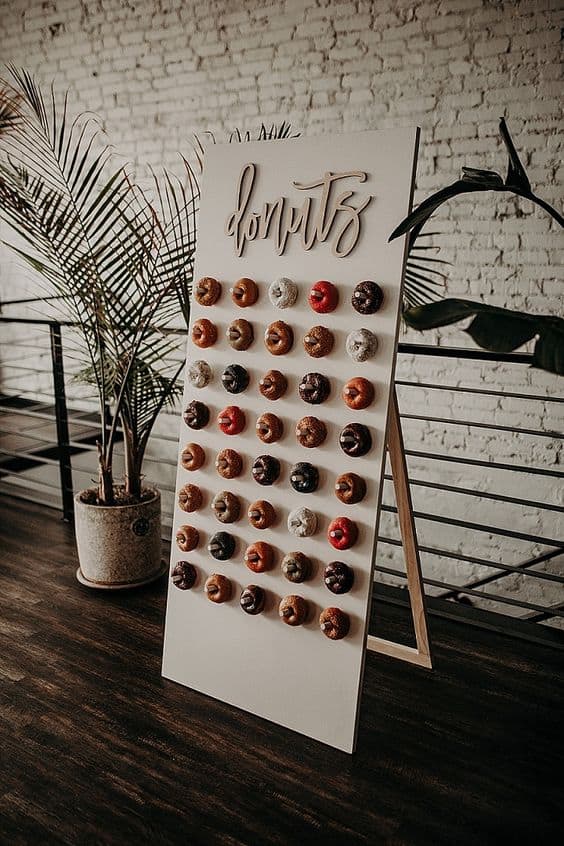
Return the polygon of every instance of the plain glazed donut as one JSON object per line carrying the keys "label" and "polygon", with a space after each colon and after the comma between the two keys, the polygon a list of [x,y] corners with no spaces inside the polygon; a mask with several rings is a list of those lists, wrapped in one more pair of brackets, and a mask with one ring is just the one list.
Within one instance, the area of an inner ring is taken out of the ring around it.
{"label": "plain glazed donut", "polygon": [[258,298],[258,288],[253,279],[243,277],[236,282],[230,291],[233,302],[237,305],[242,308],[248,307],[254,305]]}
{"label": "plain glazed donut", "polygon": [[292,327],[280,320],[272,323],[266,328],[264,339],[266,347],[271,354],[278,356],[288,353],[292,348],[294,339]]}
{"label": "plain glazed donut", "polygon": [[261,530],[269,528],[274,523],[276,516],[275,510],[271,503],[265,500],[258,500],[249,505],[248,514],[249,523],[255,528]]}
{"label": "plain glazed donut", "polygon": [[295,595],[288,595],[283,598],[279,605],[279,616],[288,626],[298,626],[304,623],[307,617],[308,611],[308,604],[302,597]]}
{"label": "plain glazed donut", "polygon": [[184,552],[189,552],[193,550],[198,546],[200,538],[198,530],[192,526],[186,525],[181,525],[177,531],[175,537],[176,543],[179,549]]}
{"label": "plain glazed donut", "polygon": [[373,402],[374,396],[374,388],[371,382],[362,377],[354,377],[347,382],[343,389],[342,398],[348,407],[355,410],[362,410],[366,408]]}
{"label": "plain glazed donut", "polygon": [[319,620],[320,629],[326,637],[332,640],[339,640],[343,638],[348,634],[350,627],[350,619],[348,615],[340,609],[334,607],[330,607],[323,610],[320,615]]}
{"label": "plain glazed donut", "polygon": [[214,277],[203,277],[198,282],[194,292],[196,301],[203,306],[213,306],[218,300],[221,293],[221,284]]}
{"label": "plain glazed donut", "polygon": [[206,581],[204,586],[204,590],[209,600],[215,603],[222,603],[227,601],[231,598],[232,590],[232,583],[228,578],[221,574],[211,574]]}
{"label": "plain glazed donut", "polygon": [[199,444],[193,443],[188,443],[184,448],[181,455],[181,464],[184,469],[190,471],[194,471],[200,469],[203,465],[205,461],[205,451]]}
{"label": "plain glazed donut", "polygon": [[195,321],[192,328],[192,340],[194,344],[200,348],[208,348],[214,345],[217,340],[217,329],[214,323],[206,318],[202,318]]}

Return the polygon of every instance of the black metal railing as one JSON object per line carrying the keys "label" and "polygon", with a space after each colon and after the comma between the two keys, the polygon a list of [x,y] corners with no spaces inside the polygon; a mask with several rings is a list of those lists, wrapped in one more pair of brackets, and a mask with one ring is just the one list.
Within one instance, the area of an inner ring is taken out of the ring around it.
{"label": "black metal railing", "polygon": [[[564,646],[564,543],[562,528],[561,414],[564,398],[556,393],[559,378],[544,375],[545,391],[523,389],[523,375],[532,358],[527,353],[494,355],[484,351],[400,343],[396,380],[426,589],[431,613],[458,617],[470,623]],[[97,420],[91,397],[71,380],[76,365],[66,349],[70,326],[60,321],[30,317],[3,317],[0,322],[4,343],[0,344],[0,491],[61,508],[65,520],[73,519],[73,491],[88,486],[95,477]],[[386,601],[406,603],[405,574],[399,562],[401,549],[389,469],[386,473],[376,572]],[[157,482],[163,496],[163,523],[169,535],[171,528],[177,459],[177,413],[163,412],[152,437],[145,464],[147,477]],[[526,403],[512,422],[497,422],[487,411],[480,421],[476,403],[482,401]],[[495,383],[495,368],[507,367],[519,386],[515,391]],[[433,413],[430,398],[446,394],[456,398],[443,413]],[[470,443],[454,448],[448,439],[450,431],[464,432]],[[443,375],[429,376],[430,361],[445,363]],[[542,462],[532,443],[549,443]],[[471,454],[476,437],[483,454]],[[500,439],[497,450],[483,437]],[[506,457],[500,451],[499,444],[514,450]],[[464,384],[471,373],[478,379],[475,385]],[[423,408],[414,391],[428,398]],[[454,417],[448,412],[453,406],[462,408]],[[526,423],[527,414],[535,420],[535,425]],[[470,367],[461,375],[461,366]]]}

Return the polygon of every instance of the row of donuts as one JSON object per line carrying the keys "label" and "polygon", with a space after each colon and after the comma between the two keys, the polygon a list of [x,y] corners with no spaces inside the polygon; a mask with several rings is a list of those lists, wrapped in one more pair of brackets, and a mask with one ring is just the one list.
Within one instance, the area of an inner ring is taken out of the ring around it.
{"label": "row of donuts", "polygon": [[[333,561],[324,566],[323,581],[328,590],[335,594],[341,595],[349,592],[354,585],[354,570],[342,561]],[[284,554],[280,568],[286,579],[293,583],[301,583],[310,580],[314,569],[312,560],[299,550]],[[259,541],[247,546],[243,560],[248,569],[255,573],[262,573],[273,569],[275,562],[275,551],[270,545]],[[212,557],[219,561],[228,561],[234,556],[236,548],[236,538],[227,531],[213,533],[207,545],[207,550]],[[188,525],[181,525],[176,533],[176,543],[181,552],[187,553],[195,550],[200,544],[200,533],[195,527]]]}
{"label": "row of donuts", "polygon": [[[358,539],[358,526],[350,517],[335,517],[330,523],[327,532],[327,539],[334,548],[342,550],[352,547]],[[230,491],[222,490],[213,496],[210,507],[218,521],[224,524],[237,523],[241,517],[241,503],[239,497]],[[310,537],[317,533],[318,527],[317,514],[309,508],[301,506],[290,511],[287,520],[288,531],[298,537]],[[181,487],[178,494],[178,507],[186,513],[192,513],[201,509],[204,501],[202,490],[196,484],[188,483]],[[255,527],[261,529],[268,528],[276,517],[274,507],[268,501],[260,500],[251,505],[248,511],[249,522]]]}
{"label": "row of donuts", "polygon": [[[347,336],[345,343],[346,352],[353,361],[362,362],[374,357],[378,348],[378,340],[376,334],[365,328],[353,329]],[[286,321],[278,320],[268,325],[264,334],[264,343],[266,348],[272,355],[279,356],[286,355],[294,346],[294,331]],[[313,358],[320,358],[330,354],[334,346],[334,334],[324,326],[313,326],[306,333],[302,340],[303,349]],[[248,349],[254,340],[254,330],[252,324],[243,319],[238,319],[230,323],[226,331],[227,340],[232,348],[241,351]],[[207,318],[198,318],[192,325],[191,338],[195,346],[201,349],[206,349],[216,345],[218,338],[218,326]]]}
{"label": "row of donuts", "polygon": [[[305,373],[298,386],[298,396],[305,402],[312,404],[320,404],[326,401],[331,393],[331,383],[328,377],[318,372]],[[341,395],[343,401],[347,406],[356,410],[363,410],[373,402],[375,394],[373,384],[363,377],[352,377],[343,387]],[[250,378],[248,370],[240,364],[231,364],[225,367],[221,376],[221,383],[227,392],[233,394],[243,393],[249,386]],[[286,377],[279,371],[271,370],[259,380],[259,390],[262,396],[272,400],[278,399],[286,393],[288,385]],[[213,371],[209,364],[201,359],[188,365],[187,376],[188,380],[195,388],[202,388],[208,385],[213,377]]]}
{"label": "row of donuts", "polygon": [[[338,640],[346,637],[350,628],[350,617],[340,609],[335,607],[327,607],[319,614],[319,628],[330,640]],[[306,622],[310,613],[309,602],[298,595],[286,595],[278,604],[278,616],[286,624],[293,627],[301,625]],[[208,599],[216,604],[228,602],[232,597],[234,583],[223,574],[213,573],[205,580],[204,591]],[[245,613],[255,616],[263,612],[265,607],[267,592],[260,586],[252,584],[243,588],[239,600],[240,607]],[[198,577],[197,569],[189,561],[179,561],[172,570],[171,577],[173,584],[181,590],[193,589]]]}
{"label": "row of donuts", "polygon": [[[373,444],[370,428],[361,423],[353,422],[344,426],[339,435],[339,444],[343,452],[350,457],[362,457],[369,452]],[[324,421],[314,416],[308,415],[296,422],[295,436],[299,444],[306,448],[317,448],[325,442],[328,432]],[[217,415],[216,423],[223,434],[233,436],[242,433],[246,426],[246,416],[244,410],[237,406],[227,406]],[[273,443],[281,438],[283,431],[282,421],[275,415],[266,413],[259,417],[255,425],[258,437],[266,443]],[[210,410],[204,403],[194,400],[189,403],[184,412],[183,419],[187,426],[194,430],[201,430],[210,423]],[[279,477],[279,461],[271,456],[267,456],[273,468],[278,467],[274,480],[260,483],[269,485]]]}
{"label": "row of donuts", "polygon": [[[346,504],[356,504],[364,499],[366,492],[366,484],[363,478],[352,472],[345,472],[338,476],[334,485],[334,493],[339,500]],[[296,492],[305,494],[313,493],[318,489],[320,477],[318,468],[309,462],[298,462],[290,468],[290,482],[292,487]],[[218,473],[222,478],[229,479],[236,478],[241,475],[243,468],[243,459],[237,451],[227,448],[218,453],[215,460],[215,466]],[[197,443],[187,443],[183,449],[181,455],[181,467],[190,472],[198,470],[203,466],[206,460],[205,450]],[[253,466],[254,474],[260,484],[264,484],[263,474],[265,469],[265,462],[257,460]],[[261,499],[252,505],[258,507],[260,503],[264,503],[271,508],[270,504]],[[253,506],[248,512],[250,521]],[[274,513],[272,519],[268,525],[274,521]],[[266,524],[258,528],[267,528]],[[259,455],[259,460],[266,457]]]}
{"label": "row of donuts", "polygon": [[[383,291],[378,284],[370,280],[363,280],[355,286],[350,301],[354,310],[363,315],[371,315],[379,310],[383,302]],[[323,314],[333,312],[339,305],[339,288],[328,280],[318,280],[310,288],[307,299],[312,311]],[[297,303],[299,292],[298,286],[292,279],[281,277],[272,282],[267,290],[271,304],[280,309],[290,308]],[[242,308],[253,306],[259,298],[259,287],[255,281],[244,276],[235,282],[229,290],[233,303]],[[196,284],[194,295],[199,305],[208,307],[218,303],[222,293],[222,284],[214,277],[203,277]]]}

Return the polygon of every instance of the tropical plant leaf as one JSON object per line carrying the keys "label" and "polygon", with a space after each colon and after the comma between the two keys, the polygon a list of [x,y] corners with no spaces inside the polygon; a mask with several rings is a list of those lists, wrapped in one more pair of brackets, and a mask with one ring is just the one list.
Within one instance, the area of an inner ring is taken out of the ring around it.
{"label": "tropical plant leaf", "polygon": [[536,321],[529,316],[510,311],[506,314],[490,311],[481,311],[472,321],[466,331],[478,346],[491,351],[503,353],[512,351],[531,340],[535,335],[537,330]]}

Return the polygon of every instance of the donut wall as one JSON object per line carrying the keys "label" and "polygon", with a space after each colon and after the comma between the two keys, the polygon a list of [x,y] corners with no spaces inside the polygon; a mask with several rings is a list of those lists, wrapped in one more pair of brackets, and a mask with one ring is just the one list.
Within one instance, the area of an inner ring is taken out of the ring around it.
{"label": "donut wall", "polygon": [[389,234],[410,208],[418,130],[403,129],[326,137],[210,146],[206,154],[178,457],[178,473],[164,644],[163,676],[345,751],[354,751],[385,454],[385,435],[398,332],[404,243],[387,244]]}

